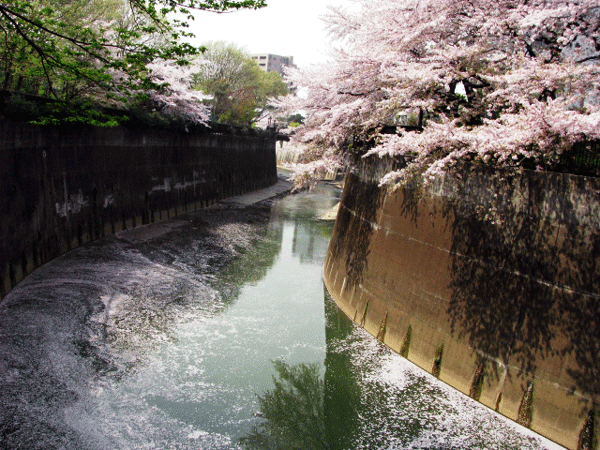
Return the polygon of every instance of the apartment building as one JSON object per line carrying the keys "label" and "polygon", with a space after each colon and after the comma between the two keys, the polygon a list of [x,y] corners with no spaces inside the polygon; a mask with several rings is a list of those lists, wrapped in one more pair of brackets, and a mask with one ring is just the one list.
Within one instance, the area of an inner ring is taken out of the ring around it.
{"label": "apartment building", "polygon": [[264,53],[266,54],[253,54],[251,59],[255,60],[261,69],[267,72],[276,72],[283,76],[284,76],[284,67],[295,67],[292,56],[283,56]]}

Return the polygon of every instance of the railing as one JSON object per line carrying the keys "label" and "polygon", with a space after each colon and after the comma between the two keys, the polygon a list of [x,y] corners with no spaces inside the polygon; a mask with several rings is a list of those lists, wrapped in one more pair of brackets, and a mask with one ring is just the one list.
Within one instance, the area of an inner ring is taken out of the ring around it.
{"label": "railing", "polygon": [[555,170],[581,175],[596,176],[600,176],[600,141],[590,141],[588,142],[582,142],[575,144],[571,150],[563,154],[560,162]]}

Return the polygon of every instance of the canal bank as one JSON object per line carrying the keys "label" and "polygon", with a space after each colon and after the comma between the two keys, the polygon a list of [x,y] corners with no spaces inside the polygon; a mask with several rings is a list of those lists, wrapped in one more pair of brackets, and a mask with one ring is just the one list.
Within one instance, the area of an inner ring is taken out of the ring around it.
{"label": "canal bank", "polygon": [[0,448],[33,449],[127,450],[272,448],[279,441],[286,448],[343,449],[556,449],[550,443],[488,411],[432,379],[346,320],[323,291],[322,268],[333,224],[317,220],[339,201],[339,192],[329,186],[319,186],[315,189],[245,207],[222,204],[160,224],[149,225],[145,232],[130,230],[78,248],[41,267],[14,289],[0,305]]}
{"label": "canal bank", "polygon": [[277,180],[275,148],[276,134],[257,130],[243,130],[214,124],[210,127],[191,127],[185,130],[138,126],[131,128],[123,126],[108,128],[81,125],[45,126],[2,120],[0,124],[0,160],[4,162],[0,169],[0,298],[5,295],[33,270],[67,251],[94,240],[143,225],[157,222],[207,207],[223,199],[273,185]]}
{"label": "canal bank", "polygon": [[[0,303],[0,378],[3,382],[0,394],[0,447],[8,449],[97,448],[121,448],[98,444],[95,432],[73,431],[69,422],[89,406],[95,390],[102,390],[105,382],[125,377],[143,363],[144,355],[170,338],[169,328],[183,316],[212,309],[220,294],[209,285],[218,271],[230,261],[249,249],[264,232],[269,216],[267,207],[239,207],[240,202],[250,205],[287,193],[292,185],[282,177],[275,185],[208,207],[195,214],[184,214],[175,218],[121,232],[80,247],[37,269]],[[91,422],[94,418],[83,414]]]}
{"label": "canal bank", "polygon": [[596,411],[600,396],[598,348],[600,307],[600,183],[597,178],[544,172],[502,170],[484,166],[467,166],[438,178],[425,187],[416,182],[394,189],[378,185],[383,175],[393,169],[395,161],[373,157],[359,162],[348,175],[324,270],[326,287],[347,316],[369,333],[424,370],[495,411],[571,449],[588,448],[595,443],[594,435]]}

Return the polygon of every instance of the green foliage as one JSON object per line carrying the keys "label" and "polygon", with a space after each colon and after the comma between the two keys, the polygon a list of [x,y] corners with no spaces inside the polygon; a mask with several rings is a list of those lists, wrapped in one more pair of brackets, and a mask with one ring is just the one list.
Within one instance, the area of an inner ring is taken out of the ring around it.
{"label": "green foliage", "polygon": [[[88,99],[108,105],[128,102],[137,92],[159,87],[150,79],[146,65],[156,59],[172,60],[181,65],[185,65],[202,50],[183,42],[182,38],[192,35],[187,31],[188,21],[193,19],[192,10],[222,11],[243,8],[257,9],[266,5],[264,0],[227,1],[223,0],[184,0],[176,2],[171,0],[4,0],[0,5],[0,27],[3,32],[0,48],[0,81],[3,89],[53,98],[67,104]],[[98,119],[89,109],[91,116],[75,114],[72,118],[110,124],[110,120]],[[170,13],[183,13],[185,20],[167,18]]]}
{"label": "green foliage", "polygon": [[111,114],[101,110],[97,106],[90,102],[76,102],[67,104],[61,103],[50,103],[46,105],[46,112],[38,118],[31,121],[31,123],[39,125],[82,124],[86,124],[101,127],[112,127],[120,125],[128,120],[127,115],[119,115]]}
{"label": "green foliage", "polygon": [[324,404],[324,382],[319,376],[319,366],[315,364],[301,364],[290,366],[282,361],[273,361],[279,378],[273,377],[274,388],[258,398],[260,404],[261,414],[265,421],[251,433],[240,441],[245,447],[251,449],[273,449],[282,450],[305,449],[309,448],[315,450],[328,448],[325,433]]}
{"label": "green foliage", "polygon": [[519,407],[517,418],[517,423],[529,428],[533,419],[533,412],[534,390],[534,386],[532,382],[529,382],[525,391]]}
{"label": "green foliage", "polygon": [[90,101],[78,100],[67,103],[38,98],[29,100],[20,95],[14,94],[5,99],[3,103],[2,116],[15,121],[26,121],[39,125],[55,125],[80,123],[103,127],[110,127],[120,125],[129,120],[128,116],[123,112],[107,111]]}
{"label": "green foliage", "polygon": [[410,349],[410,344],[412,337],[412,327],[413,326],[409,325],[399,354],[405,358],[408,358],[409,353]]}
{"label": "green foliage", "polygon": [[434,361],[431,373],[437,378],[439,378],[441,371],[441,366],[443,357],[444,345],[440,344],[436,350]]}
{"label": "green foliage", "polygon": [[[253,69],[257,76],[256,94],[257,98],[257,108],[266,109],[269,97],[275,97],[287,95],[288,91],[287,87],[280,74],[275,72],[266,72],[260,69],[255,62]],[[259,71],[255,71],[257,67]]]}
{"label": "green foliage", "polygon": [[296,113],[291,115],[287,118],[287,122],[289,123],[289,126],[293,126],[292,124],[299,124],[294,126],[299,126],[299,125],[304,124],[305,117],[301,114],[300,113]]}
{"label": "green foliage", "polygon": [[473,378],[469,394],[470,397],[478,401],[479,401],[483,388],[484,381],[485,375],[485,366],[482,362],[478,367],[473,377]]}
{"label": "green foliage", "polygon": [[262,71],[246,51],[231,44],[220,42],[213,42],[205,45],[206,50],[200,58],[199,67],[199,73],[195,75],[193,86],[212,96],[210,103],[214,120],[232,125],[249,126],[262,115],[268,106],[268,98],[287,94],[287,87],[278,73]]}

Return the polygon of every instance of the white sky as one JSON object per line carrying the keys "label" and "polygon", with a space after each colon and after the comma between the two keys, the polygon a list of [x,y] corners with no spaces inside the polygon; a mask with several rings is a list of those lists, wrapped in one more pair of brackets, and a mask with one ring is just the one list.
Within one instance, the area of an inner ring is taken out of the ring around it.
{"label": "white sky", "polygon": [[295,64],[302,67],[327,60],[327,52],[329,48],[329,40],[324,30],[324,23],[320,18],[327,12],[326,5],[333,4],[350,4],[350,0],[267,0],[267,6],[258,10],[243,10],[219,14],[204,12],[195,12],[196,20],[189,25],[196,38],[192,43],[199,45],[208,41],[222,41],[231,42],[253,53],[270,53],[285,56],[293,56]]}

